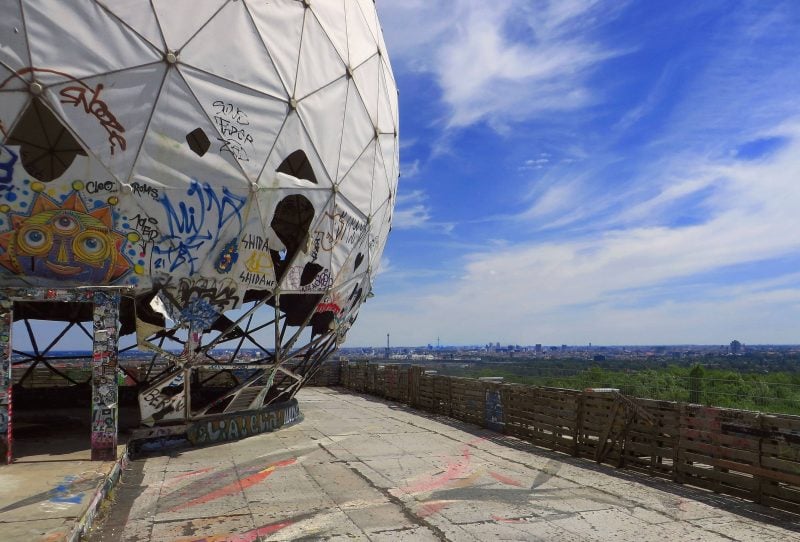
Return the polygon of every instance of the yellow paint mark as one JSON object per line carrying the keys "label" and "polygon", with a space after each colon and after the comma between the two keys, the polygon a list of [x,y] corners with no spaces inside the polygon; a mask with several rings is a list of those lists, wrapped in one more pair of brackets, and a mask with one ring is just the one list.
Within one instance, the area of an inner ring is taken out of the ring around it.
{"label": "yellow paint mark", "polygon": [[107,199],[107,203],[110,205],[117,205],[119,201],[119,200],[116,196],[112,196]]}
{"label": "yellow paint mark", "polygon": [[39,182],[33,182],[31,185],[31,190],[34,192],[40,193],[40,192],[44,191],[45,186],[43,183]]}
{"label": "yellow paint mark", "polygon": [[141,237],[140,236],[137,232],[129,232],[126,237],[129,242],[134,243],[139,241]]}
{"label": "yellow paint mark", "polygon": [[8,205],[2,204],[4,205],[0,205],[0,212],[4,213],[8,213],[10,211],[10,207]]}
{"label": "yellow paint mark", "polygon": [[72,187],[73,189],[78,191],[83,190],[84,186],[83,182],[79,180],[75,180],[74,182],[73,180]]}
{"label": "yellow paint mark", "polygon": [[145,272],[144,266],[137,264],[134,265],[134,270],[135,274],[139,275],[143,275]]}
{"label": "yellow paint mark", "polygon": [[253,252],[251,256],[245,261],[245,266],[250,273],[264,274],[273,267],[271,258],[268,254],[261,252]]}

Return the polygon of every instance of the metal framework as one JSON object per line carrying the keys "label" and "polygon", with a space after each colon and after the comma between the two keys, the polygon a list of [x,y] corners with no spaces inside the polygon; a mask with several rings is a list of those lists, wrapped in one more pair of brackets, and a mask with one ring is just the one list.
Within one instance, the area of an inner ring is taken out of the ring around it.
{"label": "metal framework", "polygon": [[[272,298],[253,303],[234,321],[225,318],[226,327],[218,332],[177,327],[163,329],[124,348],[119,347],[119,300],[132,297],[132,290],[124,288],[50,289],[7,289],[0,299],[0,345],[3,361],[0,391],[0,450],[9,464],[13,458],[13,387],[25,388],[35,380],[49,382],[50,387],[75,386],[91,383],[92,395],[91,447],[93,460],[115,459],[119,416],[119,384],[122,376],[137,389],[141,420],[144,426],[170,427],[174,432],[183,430],[187,424],[218,415],[257,410],[289,401],[335,349],[341,337],[334,331],[315,335],[301,346],[295,347],[312,314],[300,326],[290,326],[278,303],[267,305]],[[64,323],[62,328],[46,346],[37,344],[36,321],[21,317],[22,327],[28,336],[33,352],[13,348],[11,331],[15,318],[14,305],[38,302],[88,303],[92,305],[93,327],[91,332],[77,315]],[[71,328],[80,329],[93,343],[91,362],[86,364],[86,357],[80,354],[60,355],[58,347]],[[266,347],[257,333],[274,328],[275,347]],[[77,363],[87,377],[82,380],[63,367]],[[250,358],[243,358],[242,351],[248,351]],[[131,352],[138,349],[140,355],[132,357]]]}

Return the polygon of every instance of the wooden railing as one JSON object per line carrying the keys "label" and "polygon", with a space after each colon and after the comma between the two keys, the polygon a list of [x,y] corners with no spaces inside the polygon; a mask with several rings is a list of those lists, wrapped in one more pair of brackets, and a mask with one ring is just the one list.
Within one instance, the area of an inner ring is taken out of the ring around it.
{"label": "wooden railing", "polygon": [[[681,403],[626,397],[612,390],[574,390],[507,384],[427,374],[424,367],[343,362],[340,369],[340,384],[353,390],[392,399],[425,411],[450,417],[518,437],[541,447],[656,476],[730,495],[800,514],[800,417],[770,414]],[[334,383],[336,372],[328,372],[325,379],[329,385]]]}

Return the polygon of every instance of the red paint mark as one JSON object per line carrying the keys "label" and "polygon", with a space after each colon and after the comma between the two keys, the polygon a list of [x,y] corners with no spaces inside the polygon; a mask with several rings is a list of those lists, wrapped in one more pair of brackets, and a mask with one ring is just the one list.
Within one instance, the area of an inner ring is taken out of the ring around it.
{"label": "red paint mark", "polygon": [[519,487],[523,487],[523,484],[520,482],[511,478],[495,472],[490,471],[489,474],[494,478],[504,484]]}
{"label": "red paint mark", "polygon": [[448,502],[446,501],[433,501],[435,502],[424,503],[415,514],[421,518],[425,518],[438,513],[447,506]]}
{"label": "red paint mark", "polygon": [[295,463],[296,459],[292,458],[287,460],[277,462],[258,472],[245,478],[241,479],[209,493],[200,496],[190,500],[183,504],[170,508],[169,511],[172,512],[202,504],[230,495],[259,483],[274,473],[277,468],[287,466]]}
{"label": "red paint mark", "polygon": [[471,456],[468,448],[464,448],[461,459],[451,460],[448,464],[447,469],[444,473],[401,489],[404,491],[410,493],[428,492],[441,487],[447,484],[453,480],[463,475],[470,465]]}
{"label": "red paint mark", "polygon": [[333,312],[334,314],[338,314],[342,312],[342,308],[338,304],[334,303],[322,303],[317,306],[316,312],[318,313],[329,312]]}
{"label": "red paint mark", "polygon": [[212,535],[207,537],[196,539],[183,539],[187,542],[256,542],[263,537],[268,536],[293,524],[294,520],[285,520],[280,522],[263,526],[253,530],[238,534],[234,534]]}
{"label": "red paint mark", "polygon": [[165,485],[169,485],[174,484],[184,479],[208,472],[214,469],[212,467],[206,468],[182,474],[171,478],[165,481]]}
{"label": "red paint mark", "polygon": [[505,518],[495,515],[491,515],[491,519],[497,522],[504,523],[518,524],[523,523],[527,523],[527,521],[523,519],[515,518]]}

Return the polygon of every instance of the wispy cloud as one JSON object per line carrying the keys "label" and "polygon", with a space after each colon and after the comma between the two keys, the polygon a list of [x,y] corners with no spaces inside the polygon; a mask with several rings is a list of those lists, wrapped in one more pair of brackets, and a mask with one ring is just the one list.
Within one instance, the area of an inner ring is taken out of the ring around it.
{"label": "wispy cloud", "polygon": [[435,230],[442,233],[450,233],[454,227],[454,224],[445,222],[435,222],[431,220],[431,210],[427,203],[428,198],[426,194],[423,190],[414,190],[407,193],[400,192],[397,197],[396,206],[393,216],[393,227],[401,230],[406,229],[426,229]]}
{"label": "wispy cloud", "polygon": [[[589,30],[597,24],[600,2],[591,0],[544,0],[531,3],[525,0],[500,0],[489,3],[479,0],[455,0],[445,3],[411,1],[380,4],[395,58],[416,70],[431,73],[437,81],[448,109],[447,126],[460,127],[484,121],[501,130],[507,125],[549,113],[575,110],[594,102],[593,93],[587,83],[587,76],[599,63],[618,54],[615,50],[592,41]],[[607,9],[603,15],[607,19],[613,15],[613,9]]]}

